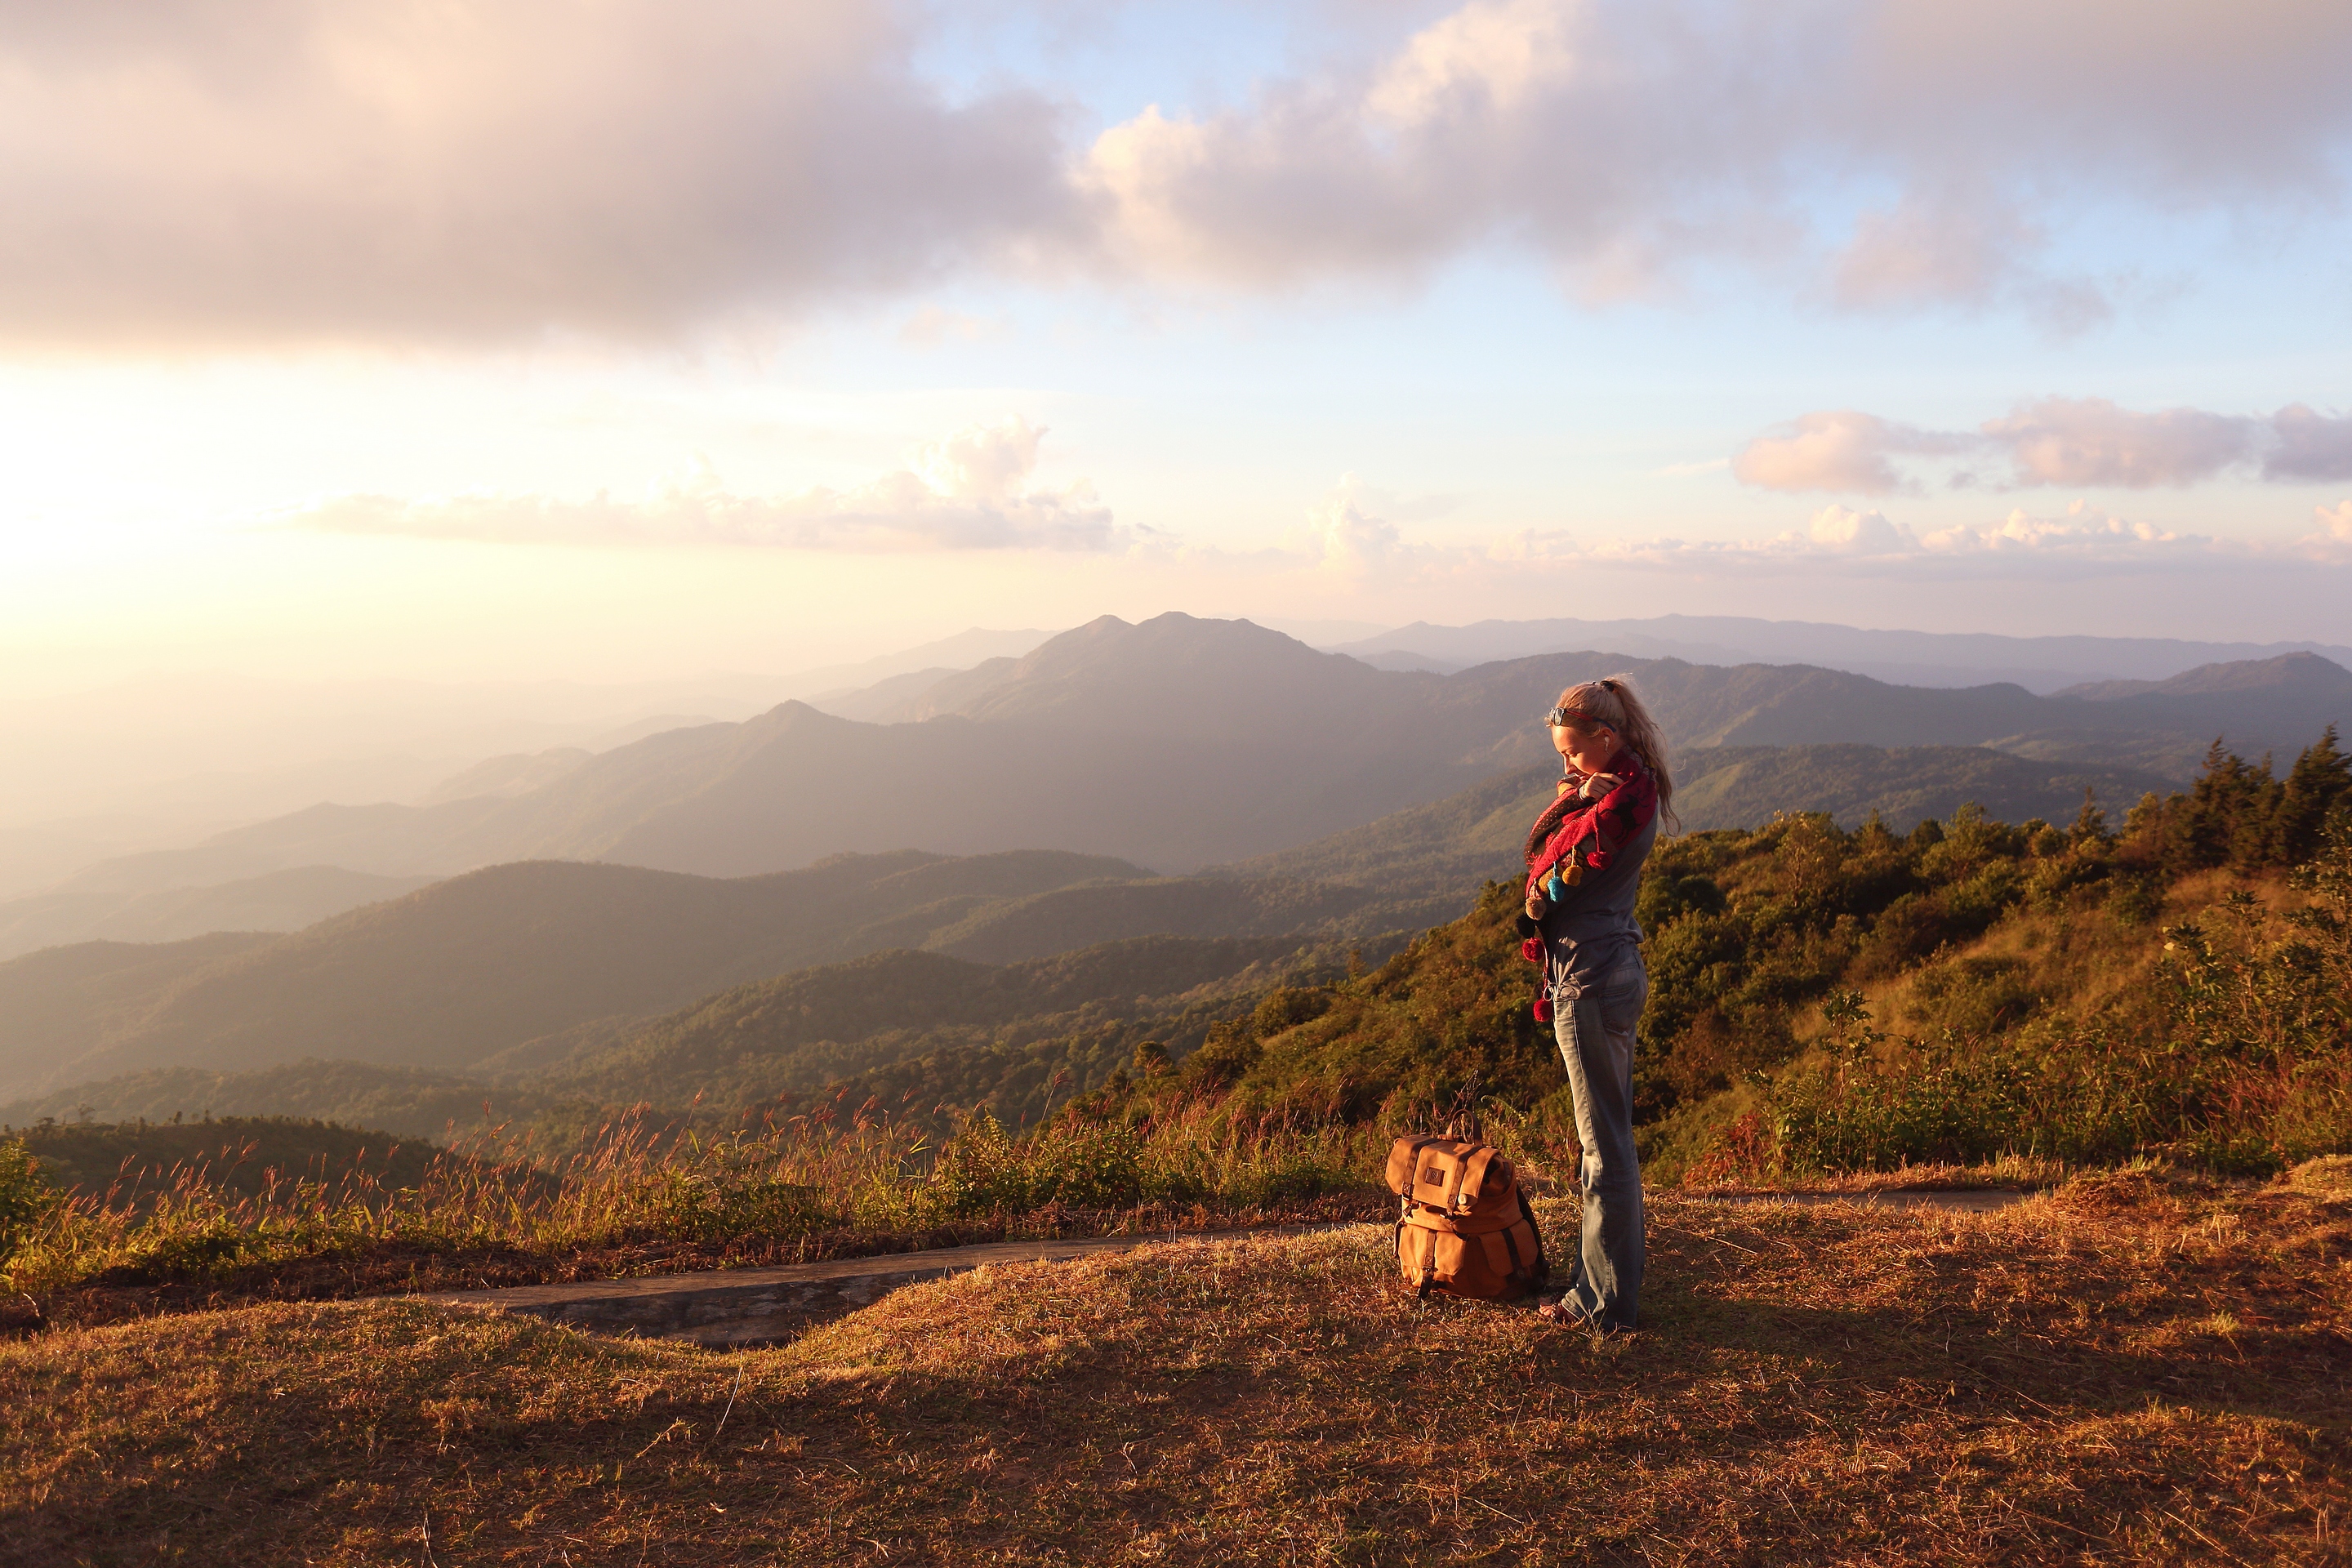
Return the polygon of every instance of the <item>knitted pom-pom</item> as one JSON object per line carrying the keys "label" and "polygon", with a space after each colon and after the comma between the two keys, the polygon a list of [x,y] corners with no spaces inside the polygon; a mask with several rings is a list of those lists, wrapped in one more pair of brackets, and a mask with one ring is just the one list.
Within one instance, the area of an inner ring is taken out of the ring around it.
{"label": "knitted pom-pom", "polygon": [[1598,871],[1606,869],[1610,861],[1610,855],[1606,850],[1596,848],[1589,852],[1587,859],[1591,869]]}

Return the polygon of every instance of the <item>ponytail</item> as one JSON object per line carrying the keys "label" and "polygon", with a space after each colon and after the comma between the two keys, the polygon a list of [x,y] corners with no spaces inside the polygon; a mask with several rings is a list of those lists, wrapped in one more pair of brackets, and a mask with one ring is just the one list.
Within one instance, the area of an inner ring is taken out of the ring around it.
{"label": "ponytail", "polygon": [[1570,687],[1560,694],[1557,710],[1564,715],[1612,728],[1650,773],[1655,784],[1661,817],[1669,830],[1679,830],[1679,821],[1671,805],[1674,788],[1669,771],[1669,760],[1664,736],[1634,690],[1629,677],[1618,675]]}

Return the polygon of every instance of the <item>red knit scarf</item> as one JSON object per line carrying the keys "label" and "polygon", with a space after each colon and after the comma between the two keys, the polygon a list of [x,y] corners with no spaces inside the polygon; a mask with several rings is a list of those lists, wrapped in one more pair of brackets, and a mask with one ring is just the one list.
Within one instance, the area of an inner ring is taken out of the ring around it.
{"label": "red knit scarf", "polygon": [[[1564,781],[1560,795],[1533,825],[1524,850],[1529,871],[1526,890],[1534,894],[1558,866],[1580,863],[1594,870],[1605,870],[1614,851],[1647,826],[1657,811],[1657,790],[1652,773],[1629,749],[1619,754],[1627,776],[1597,802],[1588,803],[1577,793],[1584,776],[1573,775]],[[1570,860],[1580,852],[1580,862]],[[1589,838],[1593,847],[1581,848]]]}
{"label": "red knit scarf", "polygon": [[[1542,896],[1540,889],[1557,867],[1580,865],[1596,871],[1606,869],[1614,852],[1649,824],[1657,810],[1657,792],[1653,775],[1629,750],[1622,753],[1626,777],[1595,803],[1587,804],[1580,793],[1586,775],[1572,774],[1562,782],[1558,797],[1538,818],[1528,837],[1525,853],[1529,868],[1525,892],[1531,899]],[[1528,935],[1520,949],[1525,959],[1544,965],[1545,983],[1533,1005],[1536,1021],[1548,1024],[1553,1018],[1550,953],[1543,936]]]}

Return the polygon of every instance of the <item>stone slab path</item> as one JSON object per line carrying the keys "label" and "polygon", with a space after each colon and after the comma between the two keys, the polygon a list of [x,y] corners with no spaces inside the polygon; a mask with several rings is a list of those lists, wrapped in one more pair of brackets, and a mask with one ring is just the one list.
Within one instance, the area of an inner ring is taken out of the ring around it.
{"label": "stone slab path", "polygon": [[[746,1348],[788,1342],[816,1323],[864,1307],[899,1287],[999,1263],[1069,1259],[1170,1240],[1164,1236],[1147,1234],[1053,1240],[1003,1242],[786,1266],[432,1294],[420,1299],[434,1304],[523,1313],[599,1331],[689,1342],[715,1349]],[[1296,1234],[1327,1227],[1289,1226],[1184,1233],[1175,1242],[1210,1245],[1246,1236]]]}

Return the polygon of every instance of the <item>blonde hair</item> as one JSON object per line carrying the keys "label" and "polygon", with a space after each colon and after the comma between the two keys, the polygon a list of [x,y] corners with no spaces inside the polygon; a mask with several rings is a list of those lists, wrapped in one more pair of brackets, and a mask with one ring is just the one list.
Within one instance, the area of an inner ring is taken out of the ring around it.
{"label": "blonde hair", "polygon": [[1669,771],[1669,759],[1664,736],[1633,689],[1629,677],[1617,675],[1572,686],[1560,692],[1557,709],[1569,720],[1606,726],[1616,731],[1649,771],[1655,784],[1661,817],[1671,830],[1680,826],[1672,806],[1674,788]]}

